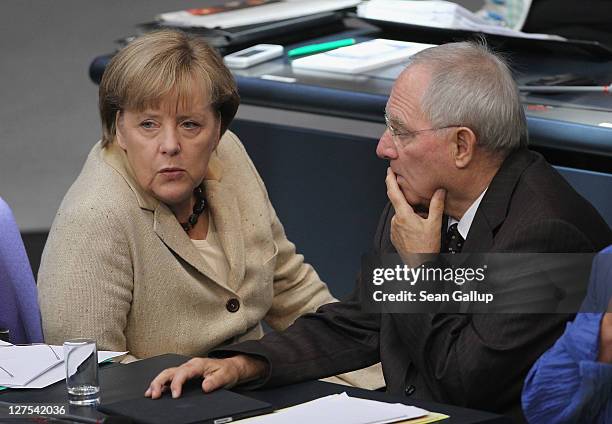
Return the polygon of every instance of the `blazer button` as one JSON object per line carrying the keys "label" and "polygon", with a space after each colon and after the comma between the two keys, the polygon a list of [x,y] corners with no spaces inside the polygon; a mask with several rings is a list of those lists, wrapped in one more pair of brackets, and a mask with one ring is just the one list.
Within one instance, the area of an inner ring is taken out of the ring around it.
{"label": "blazer button", "polygon": [[238,311],[240,307],[240,303],[238,299],[234,298],[232,298],[228,300],[226,304],[226,308],[229,312],[234,313]]}
{"label": "blazer button", "polygon": [[416,391],[416,387],[413,385],[407,385],[405,389],[405,394],[406,396],[410,396]]}

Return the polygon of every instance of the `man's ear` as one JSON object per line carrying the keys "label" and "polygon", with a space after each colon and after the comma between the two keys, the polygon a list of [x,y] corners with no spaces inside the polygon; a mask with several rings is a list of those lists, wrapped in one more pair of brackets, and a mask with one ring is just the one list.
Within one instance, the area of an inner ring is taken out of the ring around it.
{"label": "man's ear", "polygon": [[469,127],[458,127],[455,133],[454,146],[453,144],[454,152],[454,161],[457,168],[462,169],[466,168],[472,160],[473,158],[477,140],[474,132]]}
{"label": "man's ear", "polygon": [[120,110],[119,109],[116,113],[115,118],[115,136],[117,143],[121,149],[126,150],[126,146],[123,137],[122,124],[123,126],[123,117]]}

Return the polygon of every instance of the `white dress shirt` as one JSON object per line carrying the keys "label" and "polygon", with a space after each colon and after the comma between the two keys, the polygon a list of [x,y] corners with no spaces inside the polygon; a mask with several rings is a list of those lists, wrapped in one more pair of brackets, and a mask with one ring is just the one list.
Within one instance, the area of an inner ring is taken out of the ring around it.
{"label": "white dress shirt", "polygon": [[480,195],[470,206],[459,221],[454,218],[449,216],[447,230],[452,224],[458,223],[457,229],[465,241],[466,239],[475,216],[477,210],[482,199],[488,188],[488,186]]}

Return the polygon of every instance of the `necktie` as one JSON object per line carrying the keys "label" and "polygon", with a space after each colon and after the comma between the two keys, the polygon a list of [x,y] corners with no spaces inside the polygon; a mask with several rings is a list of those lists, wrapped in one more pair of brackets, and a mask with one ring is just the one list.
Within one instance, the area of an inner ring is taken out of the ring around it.
{"label": "necktie", "polygon": [[460,253],[464,242],[465,241],[458,230],[458,224],[454,223],[448,228],[446,240],[446,247],[442,253],[452,253],[450,254]]}

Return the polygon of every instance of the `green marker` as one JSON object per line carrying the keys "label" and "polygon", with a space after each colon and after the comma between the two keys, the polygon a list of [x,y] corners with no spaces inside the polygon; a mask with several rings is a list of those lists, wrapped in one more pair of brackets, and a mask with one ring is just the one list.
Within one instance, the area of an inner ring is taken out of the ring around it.
{"label": "green marker", "polygon": [[316,44],[309,45],[296,48],[288,51],[287,56],[290,57],[322,52],[338,48],[352,45],[356,43],[356,39],[350,38],[348,39],[344,39],[328,42]]}

